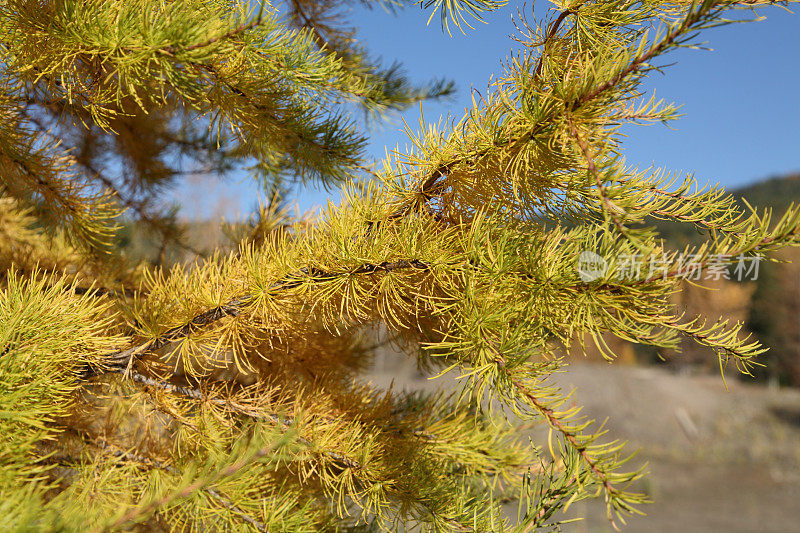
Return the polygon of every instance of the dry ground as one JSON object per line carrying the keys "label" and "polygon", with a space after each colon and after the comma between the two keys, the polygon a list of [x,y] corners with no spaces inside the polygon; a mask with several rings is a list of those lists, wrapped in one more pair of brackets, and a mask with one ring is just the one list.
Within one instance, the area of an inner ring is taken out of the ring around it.
{"label": "dry ground", "polygon": [[[608,419],[609,437],[628,440],[632,449],[640,449],[636,465],[647,462],[650,475],[639,487],[655,501],[644,508],[648,516],[631,518],[623,531],[727,532],[800,531],[800,390],[772,390],[762,386],[742,383],[728,376],[728,391],[719,376],[677,375],[664,368],[578,364],[556,377],[556,381],[565,389],[575,388],[574,401],[584,406],[586,415],[599,420]],[[374,384],[386,387],[394,380],[395,388],[432,389],[445,385],[451,379],[427,380],[396,355],[386,354],[378,359],[372,377]],[[604,516],[604,507],[599,502],[589,501],[576,504],[573,512],[586,516],[585,520],[564,527],[566,531],[613,531]]]}

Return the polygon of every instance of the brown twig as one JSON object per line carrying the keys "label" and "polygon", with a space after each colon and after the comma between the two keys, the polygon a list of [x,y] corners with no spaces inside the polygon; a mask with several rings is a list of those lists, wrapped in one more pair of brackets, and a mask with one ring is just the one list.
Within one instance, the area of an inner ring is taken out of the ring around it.
{"label": "brown twig", "polygon": [[[523,383],[511,377],[512,383],[544,417],[549,425],[561,433],[567,440],[574,449],[578,452],[582,459],[588,466],[593,474],[603,486],[608,496],[612,496],[620,492],[610,482],[606,473],[601,470],[597,462],[589,455],[586,445],[579,442],[577,435],[568,429],[562,422],[552,409],[543,404]],[[614,529],[618,529],[613,517],[609,516],[610,521]],[[505,369],[506,373],[510,376],[507,369]]]}
{"label": "brown twig", "polygon": [[104,296],[110,296],[114,298],[132,298],[143,292],[132,289],[111,289],[104,287],[75,287],[72,289],[75,294],[80,295],[90,294],[97,297]]}
{"label": "brown twig", "polygon": [[[273,413],[258,411],[242,407],[227,399],[211,397],[204,393],[201,389],[180,385],[147,376],[132,370],[127,377],[146,386],[187,397],[199,401],[204,401],[227,409],[232,412],[257,420],[267,420],[276,425],[287,428],[296,422],[292,417],[281,418]],[[439,440],[440,436],[421,429],[416,429],[406,432],[425,441],[432,441]],[[323,417],[322,420],[327,423],[333,423],[337,420],[332,417]],[[401,429],[389,430],[399,434],[406,433]],[[528,427],[522,426],[518,430],[523,431]],[[352,467],[359,466],[352,463]],[[119,373],[124,375],[124,371]]]}
{"label": "brown twig", "polygon": [[567,115],[567,120],[570,127],[570,130],[586,160],[588,171],[592,174],[600,197],[602,202],[617,228],[622,235],[627,235],[627,230],[618,216],[618,212],[621,209],[613,203],[608,196],[606,189],[603,183],[602,178],[591,154],[590,147],[583,138],[579,135],[578,131],[573,122],[571,115]]}
{"label": "brown twig", "polygon": [[[562,11],[556,19],[551,24],[543,41],[539,44],[544,47],[552,40],[560,26],[569,15],[577,14],[577,11],[582,4],[582,3],[569,9]],[[545,54],[543,50],[538,59],[534,72],[534,76],[537,77],[540,75]]]}

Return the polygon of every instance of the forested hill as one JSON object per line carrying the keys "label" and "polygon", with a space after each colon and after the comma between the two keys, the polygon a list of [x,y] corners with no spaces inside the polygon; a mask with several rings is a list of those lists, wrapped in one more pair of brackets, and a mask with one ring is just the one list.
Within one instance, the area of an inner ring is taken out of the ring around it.
{"label": "forested hill", "polygon": [[741,188],[730,191],[739,198],[745,198],[751,205],[761,207],[771,207],[775,210],[775,214],[784,212],[789,205],[800,200],[800,172],[780,177],[775,177]]}

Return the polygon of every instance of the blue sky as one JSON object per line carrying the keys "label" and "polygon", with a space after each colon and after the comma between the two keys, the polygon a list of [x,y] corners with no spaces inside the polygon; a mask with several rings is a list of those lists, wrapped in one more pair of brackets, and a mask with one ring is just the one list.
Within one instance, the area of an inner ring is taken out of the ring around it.
{"label": "blue sky", "polygon": [[[714,51],[680,50],[667,56],[665,62],[676,63],[665,70],[665,75],[654,74],[645,87],[661,98],[684,106],[681,110],[686,116],[671,124],[672,129],[659,125],[628,127],[624,149],[628,162],[643,167],[655,165],[678,171],[694,171],[697,180],[735,187],[771,176],[800,170],[800,15],[776,7],[758,11],[768,18],[764,21],[730,25],[705,31],[700,37]],[[501,71],[501,62],[516,45],[508,36],[515,31],[511,19],[524,4],[512,1],[508,6],[485,17],[488,24],[473,23],[474,29],[463,34],[454,30],[451,37],[442,32],[437,16],[426,26],[429,11],[412,6],[393,16],[381,10],[354,9],[349,18],[359,30],[358,36],[373,54],[388,63],[399,59],[414,80],[444,77],[454,80],[457,90],[455,98],[442,102],[427,102],[423,106],[426,121],[431,122],[448,113],[459,117],[470,102],[470,91],[473,87],[484,93],[490,76]],[[406,141],[401,119],[415,127],[419,122],[419,107],[395,116],[390,123],[373,132],[369,153],[376,158]],[[255,203],[256,190],[250,183],[229,181],[217,191],[227,199],[225,213],[228,217],[248,212]],[[338,193],[305,190],[297,200],[300,207],[306,209],[338,197]],[[526,6],[529,23],[544,16],[551,3],[539,1],[533,18],[530,13],[530,4]]]}

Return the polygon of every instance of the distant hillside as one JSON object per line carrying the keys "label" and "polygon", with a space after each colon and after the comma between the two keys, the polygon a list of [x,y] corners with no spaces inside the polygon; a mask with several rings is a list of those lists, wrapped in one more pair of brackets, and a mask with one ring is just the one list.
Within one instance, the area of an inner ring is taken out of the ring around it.
{"label": "distant hillside", "polygon": [[740,198],[745,198],[751,205],[761,207],[772,207],[775,211],[776,215],[785,211],[791,203],[800,200],[800,173],[795,173],[780,177],[774,177],[745,187],[732,190],[731,193]]}
{"label": "distant hillside", "polygon": [[[746,199],[751,206],[761,209],[771,207],[773,211],[773,220],[778,219],[792,203],[800,203],[800,173],[794,173],[783,176],[770,178],[744,187],[728,190],[731,194],[740,199]],[[658,228],[661,235],[666,241],[674,246],[684,246],[688,244],[699,244],[702,239],[700,230],[688,224],[669,221],[656,221],[654,225]]]}

